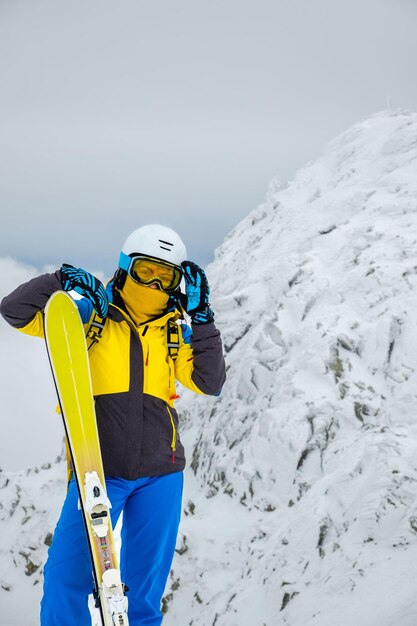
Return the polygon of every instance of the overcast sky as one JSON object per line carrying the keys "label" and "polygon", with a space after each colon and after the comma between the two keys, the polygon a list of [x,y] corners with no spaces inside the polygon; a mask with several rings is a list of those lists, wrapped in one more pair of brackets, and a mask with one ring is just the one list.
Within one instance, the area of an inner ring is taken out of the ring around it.
{"label": "overcast sky", "polygon": [[327,142],[350,125],[388,107],[416,110],[417,0],[0,0],[0,256],[8,255],[38,266],[67,262],[110,273],[114,268],[121,245],[129,232],[144,223],[161,222],[180,231],[194,260],[205,265],[230,229],[264,198],[269,180],[275,175],[290,180],[298,168],[320,155]]}

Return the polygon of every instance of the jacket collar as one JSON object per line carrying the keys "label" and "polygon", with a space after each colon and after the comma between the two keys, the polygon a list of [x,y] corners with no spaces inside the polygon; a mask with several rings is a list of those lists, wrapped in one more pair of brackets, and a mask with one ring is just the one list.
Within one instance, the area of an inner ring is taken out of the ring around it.
{"label": "jacket collar", "polygon": [[175,320],[180,319],[181,315],[177,310],[169,311],[163,315],[157,318],[148,321],[136,326],[133,321],[127,313],[122,309],[118,306],[113,303],[110,303],[108,317],[116,322],[126,321],[131,327],[137,329],[145,326],[152,327],[161,327],[165,326],[170,319]]}

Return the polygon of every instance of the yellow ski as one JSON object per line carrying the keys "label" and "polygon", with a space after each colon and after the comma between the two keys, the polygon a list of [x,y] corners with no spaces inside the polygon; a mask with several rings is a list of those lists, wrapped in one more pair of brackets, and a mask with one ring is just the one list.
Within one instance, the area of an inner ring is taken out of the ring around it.
{"label": "yellow ski", "polygon": [[91,554],[93,573],[96,587],[95,594],[104,626],[128,626],[127,603],[117,561],[109,509],[111,505],[107,496],[95,412],[87,349],[83,325],[76,305],[72,298],[64,291],[58,291],[51,296],[45,309],[45,338],[52,371],[56,387],[79,494]]}

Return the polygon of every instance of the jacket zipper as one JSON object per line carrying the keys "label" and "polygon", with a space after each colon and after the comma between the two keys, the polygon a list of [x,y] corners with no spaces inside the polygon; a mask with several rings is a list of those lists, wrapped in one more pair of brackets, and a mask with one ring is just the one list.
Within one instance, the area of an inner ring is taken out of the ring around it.
{"label": "jacket zipper", "polygon": [[176,442],[177,438],[177,433],[174,420],[169,406],[167,404],[166,407],[170,417],[172,429],[172,439],[171,443],[172,457],[172,463],[175,463]]}

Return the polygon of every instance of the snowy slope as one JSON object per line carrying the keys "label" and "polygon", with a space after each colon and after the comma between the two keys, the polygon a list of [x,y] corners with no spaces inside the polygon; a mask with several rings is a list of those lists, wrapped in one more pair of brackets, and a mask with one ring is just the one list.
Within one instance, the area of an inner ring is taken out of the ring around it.
{"label": "snowy slope", "polygon": [[[182,437],[188,451],[184,514],[174,565],[164,600],[165,626],[415,626],[417,619],[417,320],[417,114],[381,114],[353,127],[329,145],[323,157],[303,169],[289,185],[272,180],[266,201],[237,226],[216,253],[216,261],[208,268],[217,322],[223,333],[229,377],[220,398],[196,397],[185,391],[178,407],[183,416]],[[44,537],[52,529],[64,492],[62,463],[37,473],[8,475],[9,482],[0,492],[3,535],[0,551],[0,606],[6,606],[0,626],[32,626],[29,620],[8,610],[27,587],[33,589],[27,605],[31,617],[37,613],[38,568],[30,577],[24,573],[28,558],[37,566],[45,557]],[[25,523],[21,500],[11,514],[18,487],[27,494],[31,519]]]}
{"label": "snowy slope", "polygon": [[46,463],[43,467],[13,473],[0,471],[0,603],[1,611],[0,622],[1,626],[39,626],[39,604],[42,592],[42,571],[56,522],[66,492],[66,465],[60,458],[53,464]]}
{"label": "snowy slope", "polygon": [[217,251],[216,260],[208,270],[219,327],[223,330],[229,377],[220,400],[184,399],[182,408],[189,417],[187,435],[193,470],[193,514],[185,517],[183,529],[188,550],[176,558],[172,580],[174,588],[166,625],[267,626],[281,625],[408,626],[417,622],[417,323],[417,114],[381,114],[353,127],[329,145],[323,157],[304,168],[288,186],[273,180],[266,201],[241,222]]}

